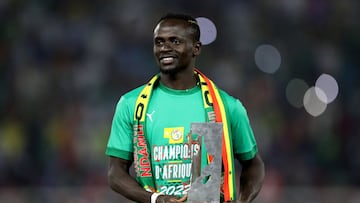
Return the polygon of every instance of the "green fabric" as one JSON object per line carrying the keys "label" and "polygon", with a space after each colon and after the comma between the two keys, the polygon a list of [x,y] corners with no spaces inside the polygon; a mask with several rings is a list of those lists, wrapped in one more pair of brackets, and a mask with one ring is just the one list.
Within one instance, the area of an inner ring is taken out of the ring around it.
{"label": "green fabric", "polygon": [[[161,85],[154,88],[149,105],[147,110],[146,135],[151,152],[153,175],[155,177],[156,189],[161,192],[181,196],[187,192],[190,179],[189,168],[191,161],[184,152],[187,148],[183,143],[187,141],[186,135],[190,130],[190,123],[195,122],[205,122],[206,120],[202,100],[201,89],[198,87],[188,90],[174,90]],[[124,159],[133,160],[129,154],[133,154],[133,128],[134,106],[139,93],[144,86],[138,88],[127,93],[121,97],[117,105],[112,124],[111,131],[107,147],[106,154]],[[249,122],[246,111],[240,101],[228,95],[228,94],[220,90],[220,93],[226,108],[229,124],[231,128],[234,153],[240,155],[244,160],[251,159],[257,152],[256,142],[251,128]],[[184,139],[179,143],[171,137],[172,132],[176,139],[178,135]],[[170,168],[177,171],[169,172]],[[205,158],[207,153],[204,153]]]}
{"label": "green fabric", "polygon": [[133,160],[133,153],[126,151],[120,150],[113,148],[107,148],[106,150],[106,154],[114,156],[120,158],[127,160]]}
{"label": "green fabric", "polygon": [[249,121],[246,110],[242,103],[237,99],[229,95],[225,91],[220,90],[220,94],[224,101],[228,117],[231,118],[227,120],[229,120],[232,133],[232,142],[233,146],[234,154],[239,154],[245,160],[253,158],[257,152],[256,141]]}

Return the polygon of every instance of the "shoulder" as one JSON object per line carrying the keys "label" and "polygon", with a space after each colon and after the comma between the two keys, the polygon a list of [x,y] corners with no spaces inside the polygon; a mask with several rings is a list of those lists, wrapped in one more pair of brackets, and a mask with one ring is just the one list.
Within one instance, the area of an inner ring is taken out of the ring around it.
{"label": "shoulder", "polygon": [[229,112],[237,112],[237,114],[247,114],[246,110],[242,102],[237,98],[236,98],[229,94],[225,91],[221,89],[218,89],[221,97],[226,108]]}
{"label": "shoulder", "polygon": [[143,89],[145,85],[146,84],[142,85],[129,91],[122,95],[122,98],[127,99],[134,99],[136,100],[142,89]]}
{"label": "shoulder", "polygon": [[220,95],[223,101],[224,102],[228,105],[231,105],[229,106],[236,104],[236,103],[240,103],[241,104],[240,100],[229,94],[225,91],[221,89],[218,89]]}
{"label": "shoulder", "polygon": [[140,94],[141,90],[143,89],[145,85],[142,85],[138,87],[127,92],[121,96],[117,104],[117,110],[126,108],[126,107],[131,109],[135,104],[139,94]]}
{"label": "shoulder", "polygon": [[221,97],[223,100],[233,102],[234,100],[238,100],[238,99],[229,94],[225,91],[222,89],[218,88],[219,93]]}

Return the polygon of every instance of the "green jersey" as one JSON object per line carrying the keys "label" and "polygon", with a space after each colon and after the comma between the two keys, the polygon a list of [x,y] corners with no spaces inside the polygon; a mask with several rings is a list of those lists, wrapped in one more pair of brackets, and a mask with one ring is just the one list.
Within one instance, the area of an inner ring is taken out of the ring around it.
{"label": "green jersey", "polygon": [[[188,90],[176,90],[168,88],[160,83],[154,89],[150,100],[146,114],[145,133],[148,144],[150,147],[150,154],[151,166],[156,186],[156,190],[164,194],[181,196],[187,193],[190,188],[191,166],[191,153],[195,154],[199,152],[200,146],[196,145],[189,145],[187,136],[190,130],[190,123],[206,122],[205,113],[201,92],[201,88],[197,86]],[[127,93],[120,98],[116,108],[106,152],[107,155],[117,157],[128,160],[133,160],[133,123],[135,103],[140,92],[144,88],[142,86]],[[220,90],[220,94],[226,106],[227,118],[230,122],[230,128],[232,133],[233,153],[239,155],[244,160],[253,158],[257,151],[256,142],[244,107],[239,100]],[[203,147],[201,151],[202,155],[202,166],[207,164],[206,158],[207,154]]]}

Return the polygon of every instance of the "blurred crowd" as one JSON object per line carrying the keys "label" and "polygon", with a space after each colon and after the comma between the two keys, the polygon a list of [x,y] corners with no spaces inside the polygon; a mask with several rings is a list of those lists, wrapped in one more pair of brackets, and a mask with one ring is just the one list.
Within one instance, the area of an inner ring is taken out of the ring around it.
{"label": "blurred crowd", "polygon": [[[127,91],[144,83],[158,71],[152,52],[152,34],[156,21],[166,12],[185,12],[197,17],[206,17],[212,20],[217,28],[217,39],[212,43],[203,47],[202,53],[197,62],[198,68],[207,74],[222,88],[241,100],[247,109],[266,167],[267,175],[262,196],[273,196],[288,186],[322,187],[329,186],[356,188],[360,186],[360,125],[360,59],[360,2],[353,0],[310,0],[240,1],[236,0],[220,1],[175,1],[55,0],[0,0],[0,191],[16,188],[106,186],[107,158],[104,153],[115,106],[120,96]],[[339,83],[339,94],[335,101],[327,106],[326,112],[317,117],[310,116],[303,108],[295,108],[288,103],[285,94],[286,85],[292,78],[301,78],[311,86],[321,73],[331,74]],[[275,74],[267,74],[257,68],[254,61],[254,50],[261,44],[270,44],[279,50],[282,61],[280,69]]]}

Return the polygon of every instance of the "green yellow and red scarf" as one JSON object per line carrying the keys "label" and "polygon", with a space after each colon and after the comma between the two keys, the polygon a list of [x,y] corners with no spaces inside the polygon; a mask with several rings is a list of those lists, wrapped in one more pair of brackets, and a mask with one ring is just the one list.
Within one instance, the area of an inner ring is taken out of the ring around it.
{"label": "green yellow and red scarf", "polygon": [[[222,157],[224,173],[224,180],[222,190],[225,201],[231,201],[236,199],[236,188],[234,160],[232,151],[231,132],[229,128],[229,125],[226,114],[225,107],[218,90],[214,83],[198,70],[195,68],[194,72],[199,78],[205,112],[206,112],[206,118],[207,122],[219,122],[223,123],[222,153]],[[154,180],[152,175],[150,157],[150,148],[148,145],[146,138],[145,122],[147,107],[150,100],[154,84],[159,80],[159,75],[155,75],[144,87],[140,93],[136,101],[134,113],[134,124],[133,128],[134,132],[134,163],[137,181],[143,186],[145,190],[152,192],[156,192]]]}

